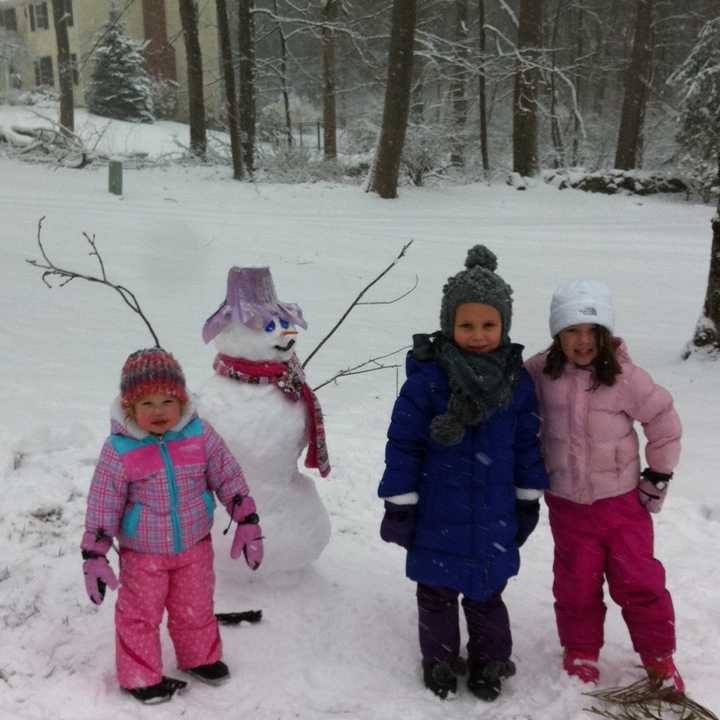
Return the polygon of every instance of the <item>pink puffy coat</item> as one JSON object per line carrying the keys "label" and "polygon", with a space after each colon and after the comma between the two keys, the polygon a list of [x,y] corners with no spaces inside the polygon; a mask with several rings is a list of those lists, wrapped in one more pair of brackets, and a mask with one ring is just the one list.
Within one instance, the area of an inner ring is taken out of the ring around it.
{"label": "pink puffy coat", "polygon": [[619,340],[616,355],[622,370],[613,386],[601,385],[591,392],[592,373],[567,363],[561,376],[555,381],[543,373],[547,352],[536,354],[525,363],[535,383],[542,420],[540,438],[552,493],[577,503],[590,504],[597,500],[625,494],[637,486],[640,476],[639,440],[633,425],[636,420],[642,424],[647,440],[645,452],[648,466],[657,472],[671,473],[678,462],[680,450],[681,424],[669,392],[653,382],[648,373],[632,364],[623,341]]}

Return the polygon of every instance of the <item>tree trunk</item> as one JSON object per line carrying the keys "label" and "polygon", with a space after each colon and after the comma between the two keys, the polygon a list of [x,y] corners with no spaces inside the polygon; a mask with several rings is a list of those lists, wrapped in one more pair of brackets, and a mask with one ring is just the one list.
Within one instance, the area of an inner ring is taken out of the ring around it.
{"label": "tree trunk", "polygon": [[[288,146],[293,146],[292,124],[290,108],[289,93],[287,75],[287,59],[288,55],[287,48],[287,42],[281,22],[277,21],[277,28],[280,38],[280,63],[281,85],[281,91],[283,99],[287,133]],[[275,17],[278,17],[278,11],[277,0],[274,0],[273,4]]]}
{"label": "tree trunk", "polygon": [[582,69],[580,65],[581,60],[584,54],[584,45],[583,8],[579,7],[575,9],[576,19],[575,33],[576,39],[576,50],[575,57],[576,71],[574,76],[574,80],[576,97],[576,106],[574,109],[574,119],[572,153],[572,164],[576,166],[581,163],[580,156],[580,144],[581,128],[579,115],[582,111],[581,99],[582,97]]}
{"label": "tree trunk", "polygon": [[255,167],[256,135],[256,62],[254,16],[254,0],[239,0],[238,9],[238,41],[240,58],[239,65],[239,121],[242,143],[244,164],[249,173],[253,173]]}
{"label": "tree trunk", "polygon": [[[712,220],[712,239],[708,280],[702,315],[696,326],[693,338],[683,357],[688,358],[694,348],[720,353],[720,200],[718,200],[715,214]],[[720,153],[717,158],[718,168],[718,180],[720,183]]]}
{"label": "tree trunk", "polygon": [[417,0],[393,0],[391,34],[382,126],[373,171],[368,190],[377,192],[382,198],[390,199],[397,197],[397,189],[401,157],[406,134],[410,103],[413,68],[413,50],[417,11]]}
{"label": "tree trunk", "polygon": [[654,0],[637,0],[637,15],[631,62],[627,70],[625,80],[625,91],[621,114],[619,133],[615,161],[615,168],[629,170],[637,167],[639,151],[641,144],[644,119],[647,102],[652,62],[653,31],[652,27],[653,19]]}
{"label": "tree trunk", "polygon": [[227,119],[231,143],[231,149],[234,179],[239,180],[243,178],[243,153],[240,138],[240,130],[238,114],[238,104],[235,81],[229,25],[226,4],[225,0],[216,0],[218,29],[225,87]]}
{"label": "tree trunk", "polygon": [[179,9],[186,53],[189,119],[190,131],[190,149],[192,154],[198,157],[204,157],[207,149],[207,135],[204,96],[202,56],[198,33],[198,11],[194,0],[179,0]]}
{"label": "tree trunk", "polygon": [[452,133],[450,163],[457,167],[464,167],[465,135],[465,129],[467,118],[467,103],[466,92],[467,70],[466,64],[469,51],[467,44],[468,36],[468,9],[467,0],[455,0],[455,29],[456,55],[458,62],[452,70],[453,76],[450,86],[450,93],[452,105],[453,129]]}
{"label": "tree trunk", "polygon": [[518,31],[518,49],[521,55],[516,67],[515,76],[513,114],[513,170],[523,176],[535,176],[539,170],[537,130],[537,101],[540,72],[538,65],[540,49],[542,42],[542,22],[543,0],[521,0],[520,5]]}
{"label": "tree trunk", "polygon": [[551,99],[550,112],[551,136],[554,152],[553,164],[555,168],[565,167],[565,152],[563,138],[558,115],[559,103],[557,84],[557,58],[558,36],[562,10],[564,4],[563,0],[557,0],[556,11],[553,26],[551,44],[550,42],[552,61],[552,66],[550,80],[550,91]]}
{"label": "tree trunk", "polygon": [[336,131],[336,42],[334,29],[330,24],[337,20],[338,10],[338,0],[324,0],[324,6],[322,11],[324,23],[322,29],[322,71],[323,85],[322,89],[323,103],[324,145],[324,160],[335,160],[337,156]]}
{"label": "tree trunk", "polygon": [[60,93],[60,116],[59,125],[70,132],[74,132],[74,104],[73,81],[73,69],[71,59],[65,9],[65,4],[63,0],[52,0],[52,8],[58,55],[57,59]]}
{"label": "tree trunk", "polygon": [[479,123],[482,164],[486,179],[488,179],[490,171],[488,141],[487,112],[486,81],[485,71],[484,67],[486,43],[485,22],[485,0],[478,0],[478,46],[481,65],[478,82],[479,106]]}

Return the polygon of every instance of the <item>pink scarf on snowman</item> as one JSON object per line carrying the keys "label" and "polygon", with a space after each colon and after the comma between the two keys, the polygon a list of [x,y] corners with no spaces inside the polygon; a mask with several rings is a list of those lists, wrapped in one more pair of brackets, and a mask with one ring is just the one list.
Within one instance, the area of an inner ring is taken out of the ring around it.
{"label": "pink scarf on snowman", "polygon": [[305,460],[305,467],[318,469],[322,477],[329,475],[331,468],[329,462],[322,411],[316,395],[306,382],[304,373],[297,357],[294,353],[288,362],[276,362],[254,361],[217,354],[212,367],[218,374],[238,381],[253,384],[275,384],[287,398],[294,402],[304,400],[306,410],[306,427],[308,438],[308,449]]}

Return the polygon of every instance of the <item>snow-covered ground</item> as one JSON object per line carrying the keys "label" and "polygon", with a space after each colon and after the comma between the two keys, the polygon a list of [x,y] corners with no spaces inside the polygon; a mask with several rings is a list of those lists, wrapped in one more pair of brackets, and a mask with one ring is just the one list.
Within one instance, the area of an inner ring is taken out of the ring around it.
{"label": "snow-covered ground", "polygon": [[[224,168],[163,168],[126,172],[123,197],[108,195],[106,169],[54,170],[0,158],[0,309],[2,320],[0,363],[0,719],[251,718],[258,719],[449,720],[472,717],[511,720],[570,720],[588,717],[582,685],[562,675],[551,598],[552,545],[544,509],[539,529],[523,550],[523,567],[507,589],[518,670],[498,702],[483,705],[462,688],[456,700],[443,703],[423,688],[420,676],[414,586],[403,577],[404,552],[378,539],[381,504],[374,495],[383,466],[384,436],[399,378],[393,369],[347,378],[318,392],[325,411],[333,475],[316,483],[333,520],[333,537],[320,559],[304,572],[254,578],[241,561],[232,562],[220,512],[215,532],[218,610],[263,608],[261,624],[221,629],[233,681],[217,689],[194,683],[168,704],[146,709],[117,689],[114,675],[113,594],[97,609],[85,597],[78,546],[91,473],[108,426],[108,410],[127,353],[153,343],[144,326],[111,289],[77,280],[62,288],[47,289],[26,259],[40,257],[36,239],[38,218],[46,216],[41,239],[56,264],[92,274],[99,270],[83,232],[95,235],[109,278],[133,290],[164,344],[182,361],[191,387],[199,387],[211,374],[213,351],[199,339],[203,322],[221,301],[230,265],[270,265],[281,300],[300,303],[310,326],[298,342],[302,358],[320,341],[358,292],[412,239],[408,254],[364,300],[392,299],[420,280],[414,294],[394,304],[358,306],[307,368],[315,386],[344,368],[408,345],[412,333],[436,329],[443,280],[461,268],[468,246],[483,241],[499,255],[499,272],[516,288],[512,337],[533,352],[548,344],[547,309],[552,288],[562,280],[584,275],[606,280],[615,294],[619,331],[637,362],[673,392],[685,427],[684,453],[664,509],[656,521],[657,554],[665,563],[677,613],[678,663],[693,697],[719,711],[720,616],[716,580],[720,542],[720,483],[716,482],[720,415],[720,364],[679,358],[701,307],[708,268],[711,207],[665,199],[598,196],[540,186],[526,192],[480,185],[403,191],[397,201],[383,201],[356,188],[325,184],[288,186],[235,183]],[[625,684],[643,676],[616,606],[610,604],[601,667],[603,685]],[[166,672],[177,675],[165,633]]]}

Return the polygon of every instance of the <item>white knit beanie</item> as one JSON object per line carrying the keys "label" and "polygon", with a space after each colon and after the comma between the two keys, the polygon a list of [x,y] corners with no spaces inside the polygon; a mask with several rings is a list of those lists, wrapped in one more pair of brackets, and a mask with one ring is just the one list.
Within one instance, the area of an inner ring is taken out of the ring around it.
{"label": "white knit beanie", "polygon": [[549,322],[550,334],[554,337],[562,330],[573,325],[588,324],[600,325],[606,328],[612,333],[614,329],[614,309],[609,288],[603,283],[590,280],[574,280],[557,287],[552,297]]}

